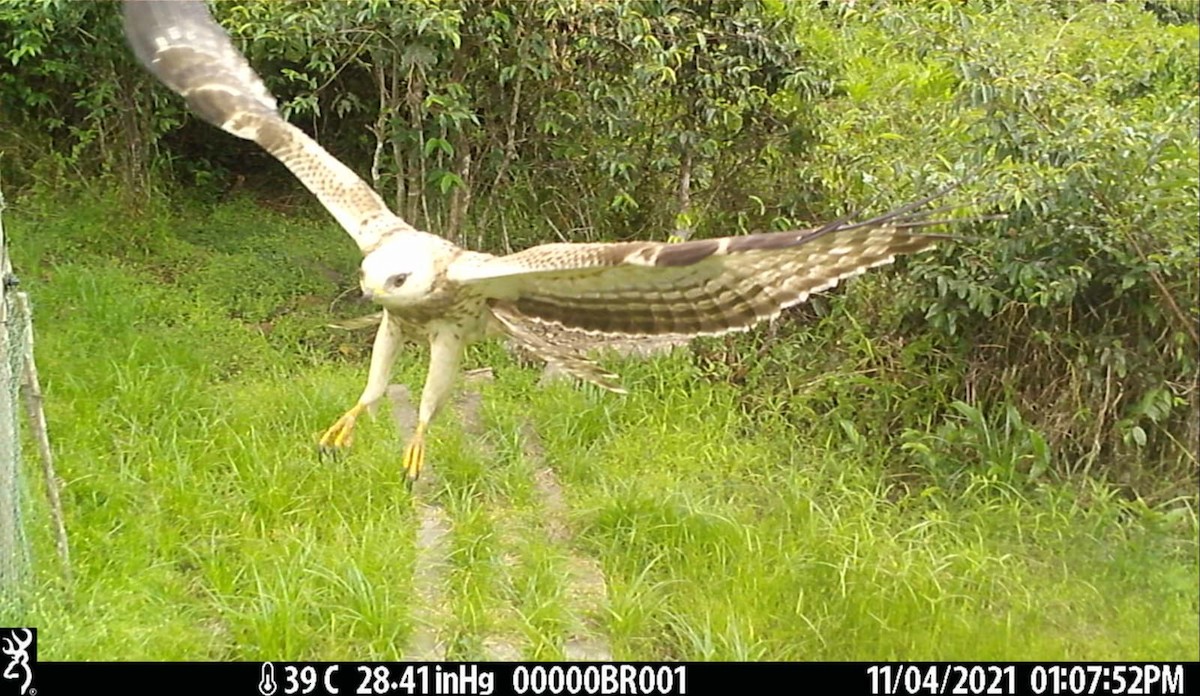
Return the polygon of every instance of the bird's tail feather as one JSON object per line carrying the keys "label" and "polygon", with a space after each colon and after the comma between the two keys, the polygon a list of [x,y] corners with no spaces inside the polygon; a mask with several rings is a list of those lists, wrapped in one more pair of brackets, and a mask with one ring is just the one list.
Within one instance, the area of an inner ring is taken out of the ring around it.
{"label": "bird's tail feather", "polygon": [[573,377],[593,384],[606,390],[618,393],[627,393],[617,381],[619,376],[606,370],[595,361],[586,356],[585,347],[574,341],[563,340],[547,327],[537,322],[526,320],[512,308],[500,304],[491,306],[492,312],[505,334],[519,345]]}

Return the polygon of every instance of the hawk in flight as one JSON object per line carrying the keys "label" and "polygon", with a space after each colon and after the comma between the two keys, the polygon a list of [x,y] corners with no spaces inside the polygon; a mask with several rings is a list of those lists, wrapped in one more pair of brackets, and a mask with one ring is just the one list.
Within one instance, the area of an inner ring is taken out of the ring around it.
{"label": "hawk in flight", "polygon": [[403,463],[409,483],[423,470],[427,429],[452,389],[466,344],[492,332],[504,335],[572,375],[620,392],[612,376],[587,357],[585,336],[698,336],[746,329],[847,278],[892,261],[896,255],[926,250],[946,236],[920,233],[921,228],[947,223],[920,212],[936,195],[866,221],[840,220],[811,229],[666,243],[550,243],[501,257],[472,251],[415,228],[392,212],[368,184],[278,112],[275,99],[201,0],[125,0],[124,29],[134,53],[159,80],[183,97],[197,116],[235,136],[254,141],[284,164],[348,232],[363,253],[359,281],[364,295],[384,309],[373,347],[367,384],[358,399],[320,438],[323,451],[348,447],[357,417],[384,394],[402,335],[425,339],[432,348],[415,430],[404,449]]}

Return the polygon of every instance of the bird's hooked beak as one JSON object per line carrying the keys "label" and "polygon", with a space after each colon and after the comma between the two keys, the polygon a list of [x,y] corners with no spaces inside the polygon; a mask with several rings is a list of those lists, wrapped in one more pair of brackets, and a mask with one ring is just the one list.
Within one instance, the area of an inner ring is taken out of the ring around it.
{"label": "bird's hooked beak", "polygon": [[367,301],[374,301],[376,297],[382,294],[381,289],[375,284],[367,282],[367,275],[364,271],[360,270],[359,275],[359,281],[362,298]]}

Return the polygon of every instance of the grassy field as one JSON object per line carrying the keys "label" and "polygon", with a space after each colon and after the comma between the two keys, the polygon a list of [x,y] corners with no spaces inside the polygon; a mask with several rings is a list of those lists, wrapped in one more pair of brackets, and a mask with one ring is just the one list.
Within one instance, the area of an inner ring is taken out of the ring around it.
{"label": "grassy field", "polygon": [[[357,252],[326,218],[286,218],[241,199],[216,208],[131,212],[105,201],[81,200],[71,206],[35,202],[9,208],[6,224],[18,272],[34,299],[39,361],[74,557],[74,588],[60,579],[35,474],[29,475],[38,581],[0,623],[39,626],[42,660],[533,658],[846,660],[850,659],[1196,659],[1200,653],[1195,499],[1149,508],[1086,481],[1015,483],[986,466],[964,465],[950,484],[928,476],[896,477],[899,439],[850,438],[846,427],[745,416],[736,387],[705,379],[687,352],[618,365],[631,394],[622,398],[556,382],[547,385],[495,343],[472,349],[466,367],[495,366],[494,378],[467,382],[457,405],[434,425],[427,478],[409,495],[399,470],[401,394],[360,426],[353,451],[339,462],[318,461],[315,437],[355,400],[365,380],[371,334],[336,332],[322,325],[332,317],[370,311],[347,300],[329,305],[353,280]],[[426,355],[416,347],[401,356],[394,381],[419,389]]]}

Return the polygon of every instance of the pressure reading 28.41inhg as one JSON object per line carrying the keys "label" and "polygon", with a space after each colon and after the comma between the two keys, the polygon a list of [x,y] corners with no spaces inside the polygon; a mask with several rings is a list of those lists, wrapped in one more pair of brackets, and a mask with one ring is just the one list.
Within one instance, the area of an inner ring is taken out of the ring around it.
{"label": "pressure reading 28.41inhg", "polygon": [[426,665],[407,665],[400,672],[398,680],[392,681],[393,676],[388,667],[382,665],[371,668],[365,665],[355,666],[360,676],[355,680],[361,682],[355,692],[357,696],[375,695],[396,692],[406,694],[447,694],[481,696],[490,696],[494,690],[494,673],[474,665],[469,664],[443,668],[440,664],[433,667]]}

